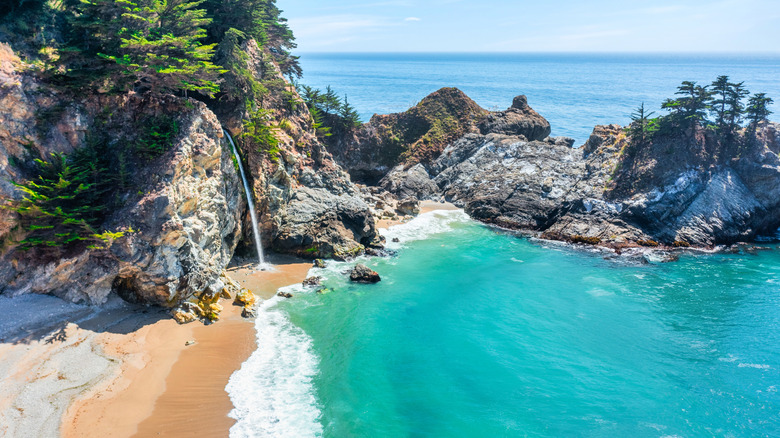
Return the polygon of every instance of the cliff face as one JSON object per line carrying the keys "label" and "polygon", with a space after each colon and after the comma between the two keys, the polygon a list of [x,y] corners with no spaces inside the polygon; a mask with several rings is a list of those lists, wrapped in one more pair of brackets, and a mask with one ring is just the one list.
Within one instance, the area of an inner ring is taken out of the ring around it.
{"label": "cliff face", "polygon": [[[268,152],[268,146],[242,141],[242,134],[246,133],[244,121],[252,116],[244,106],[218,108],[220,118],[242,147],[251,179],[261,225],[263,243],[266,248],[307,258],[346,258],[361,253],[366,247],[381,246],[381,237],[377,232],[373,217],[349,176],[336,162],[316,136],[310,112],[293,87],[286,83],[278,70],[261,71],[270,64],[259,62],[264,56],[252,40],[245,47],[250,56],[246,67],[257,77],[275,77],[279,88],[271,91],[263,98],[262,107],[266,113],[266,122],[277,142],[276,151]],[[244,219],[244,241],[252,242],[248,214]]]}
{"label": "cliff face", "polygon": [[[169,150],[151,159],[127,159],[127,182],[113,194],[117,207],[109,213],[99,229],[126,232],[106,249],[80,248],[55,252],[38,250],[22,251],[14,244],[25,237],[12,210],[0,208],[0,294],[50,293],[74,302],[103,303],[112,292],[130,301],[173,307],[183,302],[213,297],[228,287],[222,273],[240,243],[253,242],[243,189],[231,149],[217,115],[202,102],[170,96],[71,94],[46,86],[22,71],[23,65],[6,46],[0,44],[0,107],[9,110],[0,112],[0,198],[5,202],[21,199],[22,193],[8,181],[24,181],[31,177],[29,164],[34,157],[48,158],[53,151],[69,154],[83,147],[95,132],[109,137],[109,153],[119,156],[134,156],[132,148],[146,120],[161,115],[171,116],[178,128]],[[269,115],[266,122],[279,145],[271,152],[246,144],[242,154],[258,205],[265,244],[278,251],[314,257],[346,257],[360,253],[367,245],[380,245],[373,218],[347,175],[333,160],[313,134],[311,118],[299,97],[282,81],[281,89],[271,90],[262,104]],[[231,108],[225,112],[215,105],[227,128],[238,136],[244,128],[243,112]],[[247,63],[262,65],[259,51]]]}
{"label": "cliff face", "polygon": [[480,124],[480,133],[469,133],[447,145],[435,160],[410,166],[402,164],[392,169],[378,185],[401,197],[443,198],[462,206],[475,219],[509,228],[537,232],[548,238],[594,243],[617,247],[660,244],[705,246],[751,239],[762,233],[773,232],[780,226],[780,163],[777,152],[777,124],[762,125],[757,135],[758,141],[749,146],[721,145],[700,132],[688,133],[688,137],[659,139],[650,146],[640,147],[630,143],[622,127],[614,125],[596,127],[586,145],[574,149],[572,139],[547,137],[550,125],[527,106],[521,95],[508,111],[488,115]]}
{"label": "cliff face", "polygon": [[[19,165],[35,156],[48,157],[51,152],[70,153],[83,146],[87,136],[97,129],[108,130],[116,141],[111,147],[112,153],[123,154],[128,148],[122,143],[134,135],[135,122],[150,114],[174,114],[180,129],[171,149],[152,161],[133,164],[126,189],[116,188],[122,207],[110,213],[102,229],[127,232],[107,249],[80,249],[62,252],[32,250],[22,253],[12,243],[22,237],[19,230],[3,235],[9,239],[0,260],[0,293],[11,295],[27,293],[50,293],[75,302],[103,303],[112,291],[131,301],[171,306],[193,294],[221,290],[220,274],[232,256],[238,240],[239,214],[244,205],[239,192],[240,185],[229,148],[224,148],[221,127],[214,114],[202,103],[171,98],[144,99],[139,96],[89,96],[77,99],[53,91],[18,73],[9,81],[5,80],[0,99],[0,107],[14,109],[0,114],[3,147],[0,151],[0,174],[20,182],[27,176]],[[2,199],[18,199],[21,193],[9,183],[0,187]],[[108,109],[113,113],[105,123],[97,124],[96,119]],[[14,229],[14,217],[3,221],[7,229]]]}

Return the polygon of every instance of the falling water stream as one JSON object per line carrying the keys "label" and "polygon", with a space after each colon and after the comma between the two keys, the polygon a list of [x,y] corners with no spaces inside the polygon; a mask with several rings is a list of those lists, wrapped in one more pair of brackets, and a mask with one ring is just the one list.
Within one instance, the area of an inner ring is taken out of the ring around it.
{"label": "falling water stream", "polygon": [[242,163],[235,144],[231,136],[227,131],[223,129],[224,132],[231,144],[234,155],[237,161],[246,195],[250,213],[258,258],[258,269],[266,269],[266,262],[265,262],[256,212],[252,194],[243,167]]}

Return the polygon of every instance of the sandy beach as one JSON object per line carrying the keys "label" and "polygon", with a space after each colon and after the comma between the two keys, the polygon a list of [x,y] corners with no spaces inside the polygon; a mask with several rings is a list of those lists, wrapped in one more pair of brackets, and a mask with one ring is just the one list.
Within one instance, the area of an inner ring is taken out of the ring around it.
{"label": "sandy beach", "polygon": [[[225,389],[230,377],[257,347],[253,321],[241,317],[241,308],[233,305],[231,300],[223,300],[224,311],[219,322],[208,326],[198,322],[180,326],[163,310],[129,305],[117,299],[102,309],[70,304],[47,295],[0,300],[0,311],[28,313],[14,326],[0,324],[0,376],[0,436],[122,437],[173,436],[226,436],[235,421],[227,416],[233,406]],[[234,261],[226,270],[231,278],[263,299],[271,298],[279,288],[303,281],[311,267],[311,262],[292,257],[272,256],[273,270],[259,271],[251,264]],[[421,203],[421,212],[456,209],[454,205],[430,201]],[[380,221],[379,228],[386,228],[402,222],[398,221]]]}

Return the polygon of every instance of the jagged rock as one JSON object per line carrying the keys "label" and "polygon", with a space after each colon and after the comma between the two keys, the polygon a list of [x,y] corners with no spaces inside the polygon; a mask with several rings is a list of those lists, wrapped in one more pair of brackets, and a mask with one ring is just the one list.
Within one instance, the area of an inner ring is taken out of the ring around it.
{"label": "jagged rock", "polygon": [[319,268],[324,268],[326,267],[325,262],[321,259],[315,259],[313,263],[314,267]]}
{"label": "jagged rock", "polygon": [[542,140],[549,136],[551,129],[549,122],[536,112],[528,105],[526,96],[521,95],[514,98],[512,106],[505,111],[488,114],[486,118],[480,123],[479,127],[482,134],[491,134],[489,133],[517,136],[521,136],[530,141],[537,140]]}
{"label": "jagged rock", "polygon": [[179,309],[174,309],[171,313],[171,315],[176,322],[180,324],[185,324],[196,321],[198,319],[198,315],[196,313]]}
{"label": "jagged rock", "polygon": [[402,199],[396,206],[396,210],[399,214],[404,215],[408,215],[415,216],[420,213],[420,203],[418,199],[413,197],[411,198]]}
{"label": "jagged rock", "polygon": [[439,192],[439,187],[434,183],[424,165],[422,164],[416,164],[407,170],[403,165],[394,167],[378,184],[381,188],[401,198],[408,198],[412,197],[420,199],[429,199]]}
{"label": "jagged rock", "polygon": [[244,307],[253,307],[257,300],[257,298],[254,293],[247,289],[242,289],[236,294],[235,299],[233,304]]}
{"label": "jagged rock", "polygon": [[352,282],[367,283],[376,283],[381,281],[379,274],[362,264],[357,264],[350,273],[350,279]]}
{"label": "jagged rock", "polygon": [[398,238],[393,238],[392,241],[394,243],[399,243],[400,241],[400,239]]}
{"label": "jagged rock", "polygon": [[[71,301],[101,304],[113,291],[129,301],[172,307],[199,291],[221,291],[220,274],[231,258],[237,241],[238,217],[242,201],[238,189],[240,184],[232,162],[232,154],[222,146],[221,127],[213,113],[203,104],[194,100],[187,102],[174,97],[144,98],[137,96],[115,96],[108,104],[120,110],[112,121],[112,131],[118,137],[133,134],[135,120],[150,112],[160,111],[178,115],[179,134],[170,150],[144,167],[133,171],[130,186],[144,189],[123,194],[125,205],[111,214],[100,229],[133,231],[116,240],[108,250],[85,250],[77,254],[43,258],[35,251],[25,254],[7,248],[0,257],[0,293],[11,295],[27,293],[50,293]],[[52,152],[69,152],[81,145],[95,115],[106,103],[96,96],[85,96],[84,100],[70,104],[45,134],[28,137],[41,156],[47,156]],[[16,111],[0,113],[0,125],[15,129],[0,134],[5,145],[21,144],[28,133],[12,128],[24,123],[34,127],[36,112],[60,97],[50,90],[40,89],[35,99],[29,98],[28,91],[42,87],[26,77],[19,89],[0,98],[0,106],[15,105]],[[16,171],[8,159],[19,151],[12,147],[0,149],[0,175],[14,176]],[[8,199],[19,195],[0,187],[0,197]],[[14,103],[6,100],[16,95]]]}
{"label": "jagged rock", "polygon": [[255,307],[244,307],[242,310],[241,316],[244,318],[254,318],[257,316],[257,312]]}
{"label": "jagged rock", "polygon": [[346,194],[338,196],[323,188],[299,188],[282,211],[277,212],[278,229],[272,248],[282,252],[291,252],[304,258],[334,258],[342,260],[359,255],[367,245],[380,245],[379,235],[376,231],[374,220],[366,203],[358,197]]}
{"label": "jagged rock", "polygon": [[315,286],[319,286],[321,283],[322,278],[318,276],[312,276],[314,277],[309,277],[305,279],[302,283],[303,286],[313,287]]}
{"label": "jagged rock", "polygon": [[292,293],[280,291],[280,292],[277,293],[278,296],[289,299],[293,297],[293,295]]}
{"label": "jagged rock", "polygon": [[411,165],[430,162],[435,159],[446,145],[466,133],[479,131],[477,125],[488,113],[461,91],[455,88],[443,88],[426,97],[417,105],[402,113],[383,115],[376,115],[359,129],[347,136],[332,136],[328,148],[342,166],[358,181],[374,184],[387,174],[389,170],[400,164]]}

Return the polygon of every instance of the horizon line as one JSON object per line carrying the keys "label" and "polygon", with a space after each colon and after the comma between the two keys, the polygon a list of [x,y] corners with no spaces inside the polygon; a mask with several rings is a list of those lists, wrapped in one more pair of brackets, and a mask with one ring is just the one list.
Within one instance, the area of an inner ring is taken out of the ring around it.
{"label": "horizon line", "polygon": [[442,54],[455,55],[459,54],[466,55],[579,55],[718,55],[722,56],[726,55],[731,56],[776,56],[780,57],[780,50],[778,51],[668,51],[301,51],[294,54],[299,55],[338,54],[347,54],[352,55],[356,54],[363,55],[381,54],[390,55],[405,55],[416,54],[421,55]]}

